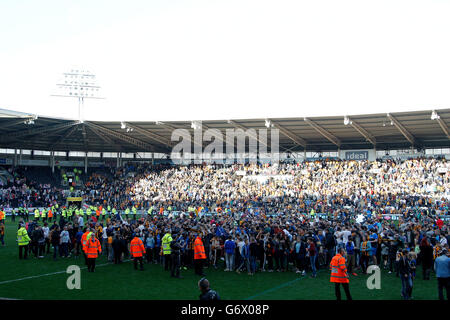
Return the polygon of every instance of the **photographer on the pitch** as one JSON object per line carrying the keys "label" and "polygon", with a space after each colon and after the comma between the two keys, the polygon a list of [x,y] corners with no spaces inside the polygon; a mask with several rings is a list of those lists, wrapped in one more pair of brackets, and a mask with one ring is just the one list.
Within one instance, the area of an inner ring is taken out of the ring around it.
{"label": "photographer on the pitch", "polygon": [[171,277],[181,279],[184,278],[180,276],[181,262],[181,249],[183,248],[184,244],[184,240],[180,234],[180,236],[175,239],[175,235],[174,233],[173,237],[175,240],[170,243],[171,251],[171,258],[172,262],[171,269]]}
{"label": "photographer on the pitch", "polygon": [[210,285],[208,280],[205,278],[203,278],[199,280],[198,285],[200,292],[201,290],[200,301],[207,301],[220,300],[219,294],[214,290],[210,289]]}

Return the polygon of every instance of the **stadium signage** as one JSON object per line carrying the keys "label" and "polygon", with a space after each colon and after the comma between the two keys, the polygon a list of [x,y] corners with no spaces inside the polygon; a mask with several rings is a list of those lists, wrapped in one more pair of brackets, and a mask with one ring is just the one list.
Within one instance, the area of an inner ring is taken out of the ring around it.
{"label": "stadium signage", "polygon": [[83,200],[82,197],[69,197],[68,196],[67,201],[72,202],[78,202]]}
{"label": "stadium signage", "polygon": [[37,160],[31,159],[21,159],[23,160],[19,160],[19,165],[28,166],[49,166],[49,160],[41,160],[35,159]]}
{"label": "stadium signage", "polygon": [[368,160],[369,156],[369,155],[368,151],[348,151],[346,152],[345,153],[345,160]]}
{"label": "stadium signage", "polygon": [[4,158],[0,158],[0,164],[6,165],[7,164],[12,164],[12,159]]}

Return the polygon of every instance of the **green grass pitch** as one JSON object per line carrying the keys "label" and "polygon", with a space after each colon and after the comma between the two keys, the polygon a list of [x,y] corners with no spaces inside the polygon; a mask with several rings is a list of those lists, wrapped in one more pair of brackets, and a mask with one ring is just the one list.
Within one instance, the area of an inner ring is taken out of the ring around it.
{"label": "green grass pitch", "polygon": [[[35,259],[33,255],[27,260],[18,260],[18,248],[16,240],[17,222],[12,223],[9,216],[6,224],[5,247],[0,246],[0,298],[25,299],[141,299],[173,299],[182,300],[189,299],[198,300],[199,292],[197,286],[198,278],[191,269],[181,271],[182,279],[170,278],[170,272],[165,272],[161,265],[144,265],[144,272],[134,270],[131,262],[125,262],[119,265],[107,263],[105,255],[98,257],[96,273],[87,273],[82,257],[53,260],[51,254],[42,259]],[[293,272],[277,273],[258,273],[252,277],[244,273],[224,272],[222,268],[215,270],[211,267],[204,270],[212,288],[218,292],[223,300],[279,300],[335,300],[334,287],[329,281],[329,270],[321,269],[316,279],[303,277]],[[383,270],[380,290],[369,290],[366,285],[367,275],[350,276],[350,290],[354,300],[401,300],[401,280]],[[433,273],[430,281],[422,281],[420,266],[417,271],[418,276],[414,282],[413,299],[418,300],[437,300],[437,281]],[[81,289],[69,290],[65,284],[70,275],[65,272],[68,266],[74,264],[81,267]],[[343,299],[345,295],[341,288]]]}

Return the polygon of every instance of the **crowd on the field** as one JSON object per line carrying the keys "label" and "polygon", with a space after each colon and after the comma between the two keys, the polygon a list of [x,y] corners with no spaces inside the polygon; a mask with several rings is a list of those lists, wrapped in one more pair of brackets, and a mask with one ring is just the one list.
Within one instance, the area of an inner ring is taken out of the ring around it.
{"label": "crowd on the field", "polygon": [[[340,247],[346,249],[349,274],[365,273],[370,264],[375,264],[397,274],[402,273],[401,256],[407,256],[409,267],[413,275],[416,265],[422,265],[423,279],[429,279],[434,260],[448,248],[449,226],[440,218],[449,214],[450,166],[444,159],[416,159],[404,161],[323,161],[270,165],[196,165],[183,167],[139,165],[111,170],[112,177],[93,173],[85,183],[82,192],[86,205],[103,206],[103,213],[95,207],[91,216],[72,208],[69,215],[65,210],[61,190],[30,184],[19,177],[1,189],[1,200],[4,205],[14,197],[19,204],[32,202],[51,206],[56,215],[42,226],[40,221],[22,221],[31,237],[31,247],[36,257],[44,257],[53,246],[53,257],[80,256],[82,236],[88,229],[97,236],[109,261],[119,263],[129,256],[129,246],[131,239],[138,235],[145,245],[147,262],[167,265],[172,260],[163,254],[162,239],[168,232],[180,248],[181,267],[185,269],[193,267],[194,241],[197,234],[201,236],[209,265],[229,271],[246,271],[250,276],[260,271],[277,272],[293,271],[315,277],[319,269],[328,269],[329,262]],[[398,220],[383,218],[385,213],[398,214]],[[134,207],[141,215],[129,210]]]}
{"label": "crowd on the field", "polygon": [[[227,270],[234,270],[243,263],[249,273],[253,273],[257,270],[280,271],[288,271],[291,262],[295,270],[304,273],[309,269],[315,274],[314,267],[326,266],[338,247],[345,247],[350,257],[350,272],[357,266],[364,272],[370,263],[379,264],[393,272],[399,251],[406,249],[413,254],[417,254],[426,267],[430,270],[432,261],[439,251],[448,247],[449,235],[449,226],[437,216],[408,217],[395,221],[374,217],[357,223],[354,216],[341,216],[329,218],[312,217],[308,215],[287,214],[268,217],[262,215],[248,214],[231,215],[223,214],[199,217],[192,214],[183,214],[173,218],[155,213],[151,215],[133,216],[108,215],[98,220],[93,216],[85,221],[83,217],[74,215],[69,219],[63,219],[45,222],[35,221],[27,222],[26,226],[30,235],[35,254],[39,257],[39,247],[45,243],[47,248],[41,252],[49,252],[50,246],[56,244],[64,257],[71,253],[79,256],[81,235],[88,227],[100,239],[110,261],[116,256],[116,262],[128,255],[127,246],[139,228],[138,234],[147,249],[147,262],[161,262],[161,239],[167,231],[177,240],[182,240],[182,260],[187,267],[192,264],[194,235],[201,234],[208,259],[213,266],[219,266],[222,257]],[[66,230],[68,236],[63,238],[60,249],[58,242]],[[227,253],[234,255],[233,262],[225,258]],[[248,243],[248,252],[242,253],[243,247]]]}

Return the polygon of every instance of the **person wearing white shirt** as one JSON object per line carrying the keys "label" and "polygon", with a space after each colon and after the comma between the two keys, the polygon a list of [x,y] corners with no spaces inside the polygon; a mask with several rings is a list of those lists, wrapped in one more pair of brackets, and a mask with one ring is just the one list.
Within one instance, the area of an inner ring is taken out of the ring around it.
{"label": "person wearing white shirt", "polygon": [[347,230],[343,230],[341,233],[342,240],[345,246],[347,244],[348,240],[348,239],[351,235],[351,232]]}
{"label": "person wearing white shirt", "polygon": [[78,224],[82,229],[84,226],[84,220],[82,216],[79,216],[78,219]]}
{"label": "person wearing white shirt", "polygon": [[47,224],[46,222],[42,228],[42,229],[44,233],[45,242],[46,248],[46,253],[49,254],[50,248],[49,230],[49,228]]}

